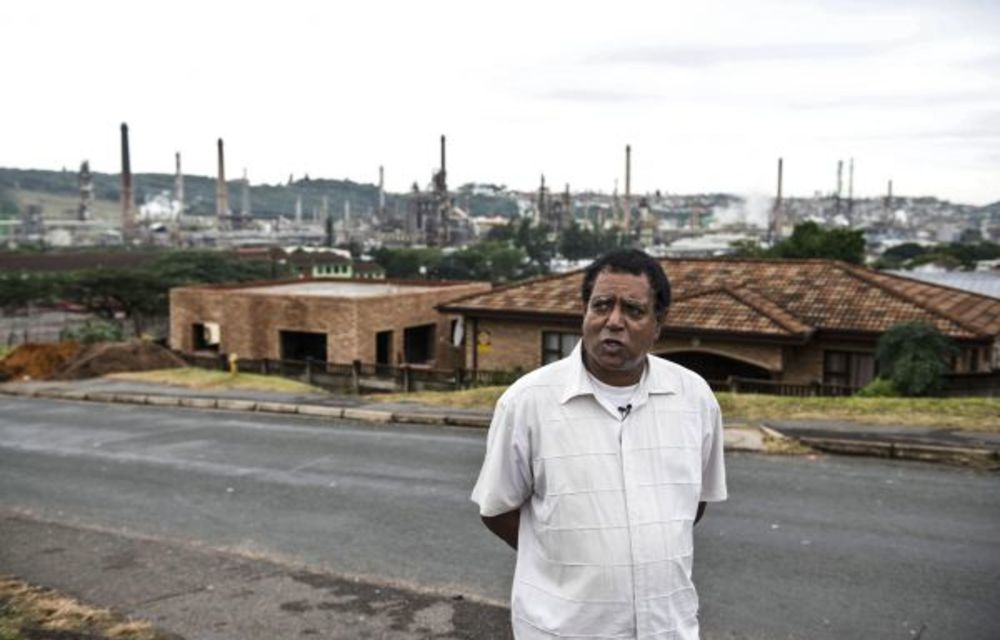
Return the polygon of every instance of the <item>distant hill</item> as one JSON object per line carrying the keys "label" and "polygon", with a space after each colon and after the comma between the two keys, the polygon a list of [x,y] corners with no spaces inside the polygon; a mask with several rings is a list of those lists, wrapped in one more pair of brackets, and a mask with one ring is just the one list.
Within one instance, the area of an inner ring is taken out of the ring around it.
{"label": "distant hill", "polygon": [[[250,185],[251,209],[254,217],[267,218],[294,215],[297,199],[301,197],[304,218],[309,219],[313,211],[321,209],[324,195],[328,200],[329,211],[336,217],[341,217],[346,201],[354,215],[367,213],[377,208],[378,190],[376,185],[357,183],[347,180],[315,179],[303,178],[290,184]],[[12,193],[25,192],[78,197],[78,177],[75,171],[0,168],[0,207],[6,207],[6,213],[11,213]],[[215,179],[203,176],[184,175],[185,201],[188,215],[215,215]],[[137,173],[132,176],[136,203],[140,204],[164,192],[172,192],[174,181],[173,174]],[[482,195],[460,196],[457,205],[464,207],[471,206],[473,215],[513,214],[517,212],[516,204],[508,198]],[[120,174],[93,172],[94,198],[99,201],[116,202],[120,199]],[[386,207],[389,212],[405,212],[410,195],[386,193]],[[241,206],[242,180],[229,180],[229,203],[232,210],[239,211]]]}

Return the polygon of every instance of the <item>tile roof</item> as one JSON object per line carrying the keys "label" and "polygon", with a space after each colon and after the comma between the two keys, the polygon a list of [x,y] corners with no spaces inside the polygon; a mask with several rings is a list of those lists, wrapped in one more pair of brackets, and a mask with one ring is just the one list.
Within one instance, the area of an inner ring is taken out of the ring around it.
{"label": "tile roof", "polygon": [[[760,335],[804,338],[816,330],[879,333],[898,323],[915,320],[928,321],[953,338],[985,338],[1000,335],[1000,299],[931,284],[919,282],[832,260],[772,260],[717,258],[661,259],[671,283],[673,300],[666,322],[668,330],[720,331]],[[582,304],[579,293],[583,275],[582,270],[528,281],[461,298],[441,306],[444,311],[486,315],[511,315],[580,317]]]}

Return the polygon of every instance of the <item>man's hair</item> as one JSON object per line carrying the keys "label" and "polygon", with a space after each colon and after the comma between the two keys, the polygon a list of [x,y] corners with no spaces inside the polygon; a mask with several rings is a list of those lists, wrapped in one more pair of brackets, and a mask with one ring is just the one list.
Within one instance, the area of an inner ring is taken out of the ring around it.
{"label": "man's hair", "polygon": [[646,275],[653,293],[655,316],[660,319],[666,312],[671,302],[670,283],[659,262],[644,252],[636,249],[618,249],[605,254],[597,259],[586,268],[581,289],[582,299],[585,307],[588,305],[597,276],[602,272],[628,273],[634,275]]}

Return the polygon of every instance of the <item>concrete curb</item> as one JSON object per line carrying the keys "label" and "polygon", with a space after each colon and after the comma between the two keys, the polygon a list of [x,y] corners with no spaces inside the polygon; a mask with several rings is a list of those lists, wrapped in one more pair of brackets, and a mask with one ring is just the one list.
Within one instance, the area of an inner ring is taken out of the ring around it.
{"label": "concrete curb", "polygon": [[[127,393],[89,392],[76,389],[22,389],[0,386],[0,394],[23,397],[174,407],[298,415],[322,418],[345,419],[382,424],[392,423],[453,426],[487,429],[491,423],[490,417],[389,411],[351,407],[208,397]],[[791,436],[762,423],[755,426],[766,437],[781,441],[794,442],[828,453],[949,463],[1000,468],[1000,450],[987,448],[934,445],[873,440],[811,436]],[[731,450],[758,450],[736,447]]]}
{"label": "concrete curb", "polygon": [[825,437],[799,436],[792,439],[820,451],[831,453],[900,459],[969,464],[1000,465],[1000,451],[994,449],[944,446],[913,443],[901,443],[885,441],[856,440]]}

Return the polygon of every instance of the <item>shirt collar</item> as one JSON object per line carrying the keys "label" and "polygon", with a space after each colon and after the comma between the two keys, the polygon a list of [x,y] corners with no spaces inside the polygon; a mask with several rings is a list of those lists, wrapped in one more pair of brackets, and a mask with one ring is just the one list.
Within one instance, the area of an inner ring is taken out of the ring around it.
{"label": "shirt collar", "polygon": [[[646,369],[636,393],[636,406],[643,404],[651,394],[672,394],[677,392],[678,385],[670,371],[663,367],[654,367],[651,361],[655,356],[647,353],[646,360]],[[564,404],[574,397],[584,395],[594,395],[594,390],[583,361],[582,338],[568,357],[570,367],[559,401]]]}

